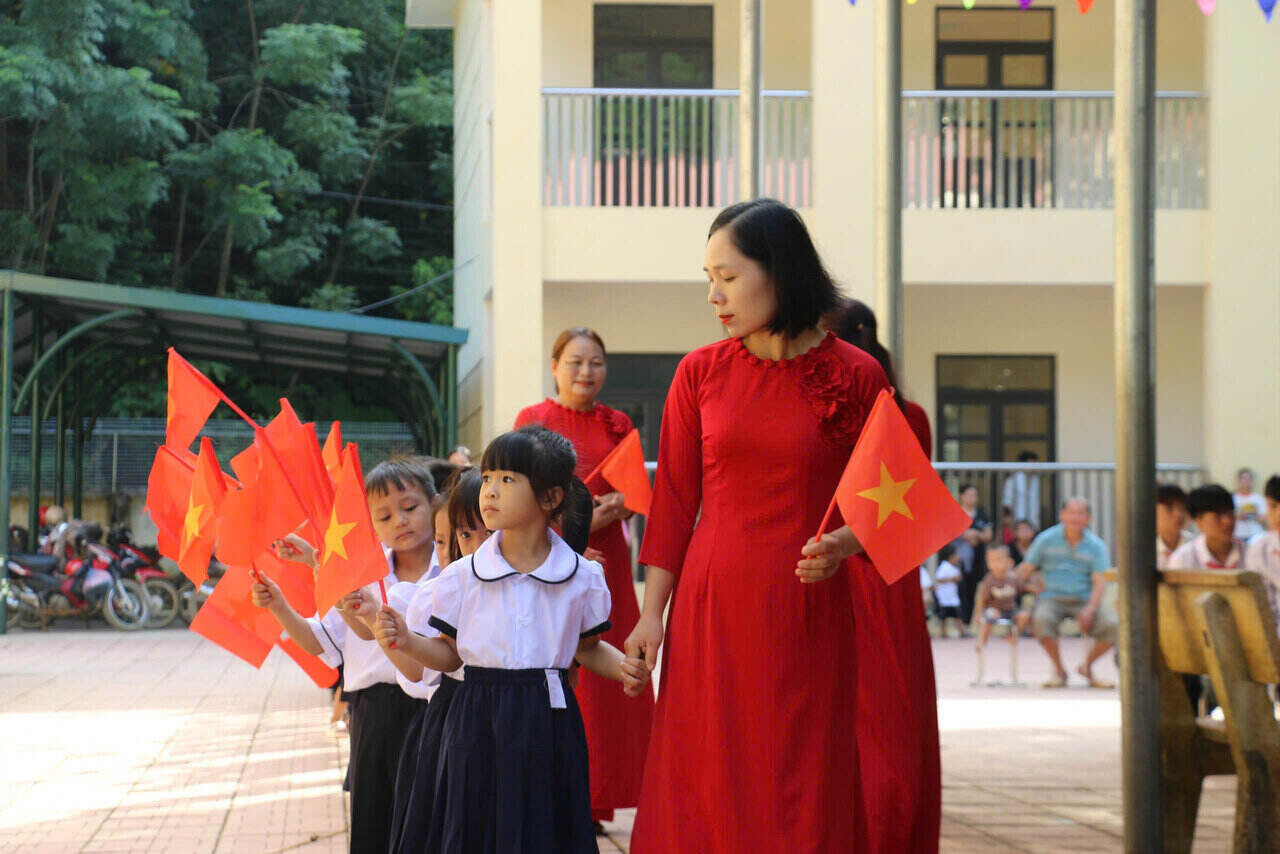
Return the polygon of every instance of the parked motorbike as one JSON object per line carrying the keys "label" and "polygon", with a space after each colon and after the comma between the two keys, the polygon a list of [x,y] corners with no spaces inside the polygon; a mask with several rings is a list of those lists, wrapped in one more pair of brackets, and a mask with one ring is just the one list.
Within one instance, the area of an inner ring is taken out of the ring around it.
{"label": "parked motorbike", "polygon": [[225,574],[226,566],[215,560],[211,560],[208,569],[208,576],[198,588],[189,579],[182,577],[178,588],[180,603],[180,615],[189,626],[194,619],[198,610],[211,595],[218,581]]}
{"label": "parked motorbike", "polygon": [[[158,555],[145,548],[133,544],[131,530],[127,527],[119,527],[108,533],[106,547],[116,562],[124,578],[136,580],[144,589],[148,597],[149,613],[147,628],[164,628],[178,618],[182,603],[182,598],[178,587],[163,569],[157,566]],[[101,549],[102,545],[94,544],[91,548]]]}
{"label": "parked motorbike", "polygon": [[7,567],[10,578],[10,599],[15,603],[19,625],[28,628],[46,628],[52,619],[75,617],[88,621],[99,614],[114,628],[127,631],[142,628],[149,618],[149,595],[137,580],[124,578],[117,563],[106,549],[93,550],[93,540],[101,536],[101,526],[83,525],[69,539],[75,556],[64,562],[60,555],[28,554],[10,554]]}

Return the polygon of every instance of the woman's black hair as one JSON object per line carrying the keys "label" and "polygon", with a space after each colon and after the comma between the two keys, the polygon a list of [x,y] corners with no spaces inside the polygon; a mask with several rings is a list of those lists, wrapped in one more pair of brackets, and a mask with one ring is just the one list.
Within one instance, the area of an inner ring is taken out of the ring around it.
{"label": "woman's black hair", "polygon": [[723,228],[728,228],[731,240],[737,250],[760,265],[772,283],[777,301],[777,313],[768,328],[771,333],[794,338],[817,325],[837,304],[838,292],[835,284],[822,263],[803,220],[796,211],[774,199],[762,198],[730,205],[718,214],[710,227],[708,238]]}
{"label": "woman's black hair", "polygon": [[551,489],[560,488],[563,494],[560,502],[551,512],[550,521],[560,523],[564,538],[579,553],[585,549],[592,512],[590,495],[585,486],[574,474],[577,463],[577,456],[569,440],[557,433],[539,425],[531,425],[497,436],[486,449],[481,464],[481,471],[508,471],[521,474],[529,479],[534,494],[540,501]]}
{"label": "woman's black hair", "polygon": [[905,402],[898,384],[891,354],[878,340],[878,323],[875,315],[869,306],[857,299],[841,299],[835,310],[826,315],[825,326],[840,338],[872,356],[881,366],[894,393],[895,401],[901,410]]}

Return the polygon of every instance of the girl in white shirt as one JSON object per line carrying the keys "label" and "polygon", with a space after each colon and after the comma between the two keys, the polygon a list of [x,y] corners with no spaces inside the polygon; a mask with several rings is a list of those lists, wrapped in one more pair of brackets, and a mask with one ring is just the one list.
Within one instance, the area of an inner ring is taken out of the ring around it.
{"label": "girl in white shirt", "polygon": [[[417,660],[383,642],[383,651],[397,667],[397,679],[406,694],[430,699],[426,709],[410,725],[396,779],[390,851],[394,854],[419,854],[425,847],[434,797],[437,762],[445,719],[462,675],[461,671],[443,674],[425,667]],[[480,471],[473,467],[461,469],[446,485],[435,519],[437,550],[444,541],[444,565],[473,554],[488,537],[479,512]],[[418,585],[398,584],[388,591],[388,607],[402,614],[409,630],[425,637],[439,637],[439,632],[429,626],[435,578]]]}
{"label": "girl in white shirt", "polygon": [[[465,679],[457,689],[445,723],[426,849],[441,854],[594,854],[598,851],[591,814],[586,741],[581,716],[566,674],[574,659],[599,675],[622,682],[626,693],[636,697],[650,680],[643,660],[627,658],[599,637],[609,627],[610,597],[600,565],[581,557],[589,533],[591,501],[585,486],[573,476],[577,458],[568,439],[535,425],[497,437],[486,450],[481,467],[480,511],[486,527],[496,533],[473,554],[448,566],[434,585],[430,625],[442,634],[431,639],[412,633],[399,613],[384,606],[374,629],[380,641],[392,643],[430,668],[447,673],[465,664]],[[560,521],[566,540],[549,527]]]}
{"label": "girl in white shirt", "polygon": [[[366,620],[376,615],[375,594],[354,590],[326,614],[304,619],[291,607],[274,581],[262,574],[252,588],[253,604],[269,609],[289,635],[307,651],[333,666],[343,665],[343,689],[350,699],[350,753],[346,783],[351,795],[351,852],[386,851],[389,847],[397,769],[407,730],[425,701],[405,693],[398,684],[396,668],[381,651]],[[434,536],[430,500],[437,494],[431,473],[420,457],[384,461],[367,473],[365,483],[373,526],[387,554],[388,573],[383,582],[388,589],[402,583],[414,585],[433,577]],[[279,558],[316,566],[315,548],[296,534],[274,544]]]}

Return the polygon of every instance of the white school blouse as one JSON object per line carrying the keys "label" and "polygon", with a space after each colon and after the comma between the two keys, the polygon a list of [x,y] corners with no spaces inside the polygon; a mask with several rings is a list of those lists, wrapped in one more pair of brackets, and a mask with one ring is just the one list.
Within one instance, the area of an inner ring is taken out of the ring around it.
{"label": "white school blouse", "polygon": [[434,583],[430,625],[456,640],[458,653],[465,665],[501,669],[564,669],[570,667],[581,639],[608,631],[611,600],[601,565],[578,555],[554,531],[547,529],[552,548],[545,563],[525,575],[514,570],[500,554],[501,530],[493,535],[472,555],[449,565]]}
{"label": "white school blouse", "polygon": [[[399,672],[382,650],[376,640],[364,640],[351,632],[337,609],[331,609],[321,617],[306,618],[322,648],[321,659],[331,667],[343,666],[343,688],[350,693],[381,683],[397,684]],[[400,582],[394,571],[392,550],[383,546],[388,564],[388,575],[382,580],[389,592],[400,584],[417,585],[406,582]],[[376,597],[381,596],[375,584],[365,589]],[[432,575],[429,570],[417,584],[423,583]]]}
{"label": "white school blouse", "polygon": [[[410,631],[429,638],[438,637],[441,633],[429,626],[433,587],[436,579],[432,578],[416,583],[400,582],[388,591],[388,601],[392,608],[402,614]],[[423,667],[423,678],[417,681],[410,680],[397,667],[396,678],[403,691],[411,697],[429,700],[439,687],[441,681],[439,672]],[[462,669],[446,675],[457,680],[462,680]],[[437,576],[440,570],[438,566],[435,571]]]}

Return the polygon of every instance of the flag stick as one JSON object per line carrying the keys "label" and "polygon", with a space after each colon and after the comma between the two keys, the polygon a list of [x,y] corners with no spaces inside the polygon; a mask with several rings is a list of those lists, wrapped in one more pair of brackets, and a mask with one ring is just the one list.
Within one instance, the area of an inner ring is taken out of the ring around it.
{"label": "flag stick", "polygon": [[823,536],[836,508],[837,504],[836,496],[833,495],[819,528],[815,539],[819,539]]}

